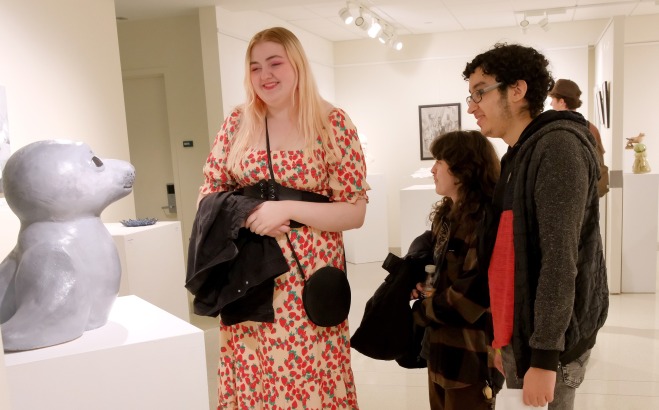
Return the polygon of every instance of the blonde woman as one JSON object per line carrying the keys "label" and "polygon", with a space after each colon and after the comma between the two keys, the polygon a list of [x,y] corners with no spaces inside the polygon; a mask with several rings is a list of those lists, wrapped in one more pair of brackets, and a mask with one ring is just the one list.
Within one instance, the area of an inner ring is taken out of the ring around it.
{"label": "blonde woman", "polygon": [[218,375],[219,409],[358,408],[350,358],[349,331],[347,320],[336,326],[320,327],[310,321],[302,303],[303,282],[300,266],[307,278],[323,266],[344,267],[342,231],[360,227],[364,221],[367,199],[367,190],[365,162],[355,126],[345,112],[321,98],[301,44],[293,33],[281,26],[260,31],[251,39],[246,53],[245,70],[246,102],[228,116],[216,138],[204,168],[205,182],[200,190],[200,199],[212,193],[240,190],[272,178],[283,187],[323,195],[330,199],[325,203],[285,200],[263,202],[245,220],[244,227],[261,236],[276,238],[290,269],[274,279],[273,295],[274,321],[245,321],[230,325],[220,322],[220,355]]}

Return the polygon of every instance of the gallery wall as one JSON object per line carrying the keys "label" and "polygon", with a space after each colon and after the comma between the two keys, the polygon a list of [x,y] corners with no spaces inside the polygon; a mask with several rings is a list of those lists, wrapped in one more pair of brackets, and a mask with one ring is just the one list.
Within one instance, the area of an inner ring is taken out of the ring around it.
{"label": "gallery wall", "polygon": [[[34,141],[49,139],[68,139],[86,142],[99,157],[129,160],[129,156],[116,25],[113,1],[62,0],[55,2],[39,0],[0,0],[0,48],[2,55],[0,66],[0,83],[6,90],[10,139],[12,152]],[[18,226],[15,217],[4,203],[0,203],[0,220],[3,230],[0,236],[0,259],[4,259],[5,253],[15,245],[17,230],[9,229]],[[104,221],[116,221],[135,217],[133,194],[109,206],[101,215]]]}
{"label": "gallery wall", "polygon": [[[653,169],[651,173],[659,173],[659,123],[656,118],[659,105],[659,101],[655,96],[659,95],[659,82],[655,79],[659,68],[659,15],[647,15],[625,20],[624,46],[624,81],[622,114],[624,119],[621,143],[643,131],[646,135],[644,142],[647,146],[648,160]],[[622,168],[624,172],[631,172],[634,156],[632,150],[624,150]]]}
{"label": "gallery wall", "polygon": [[[308,53],[322,93],[331,101],[347,110],[361,133],[368,138],[368,148],[373,160],[369,164],[369,172],[385,175],[387,180],[389,241],[391,247],[399,246],[399,191],[412,184],[432,182],[410,178],[412,172],[432,162],[419,160],[418,105],[454,102],[462,104],[462,128],[476,128],[473,119],[466,112],[464,100],[468,90],[460,75],[465,62],[497,41],[521,42],[542,49],[552,61],[552,70],[556,76],[568,77],[592,87],[592,50],[608,21],[596,20],[587,22],[554,24],[548,33],[538,30],[522,35],[517,29],[500,29],[428,35],[406,36],[403,52],[396,53],[369,39],[332,43],[291,27],[300,37]],[[48,124],[48,133],[92,128],[96,131],[92,145],[99,152],[124,159],[128,156],[121,93],[120,76],[117,72],[118,53],[111,1],[96,2],[93,7],[82,1],[66,0],[51,11],[38,0],[29,0],[21,3],[0,0],[8,13],[3,13],[0,29],[0,42],[17,64],[0,65],[0,84],[12,76],[11,86],[7,86],[10,109],[10,124],[17,147],[37,138],[31,137]],[[657,25],[657,15],[625,19],[626,58],[623,66],[635,76],[625,75],[624,116],[631,116],[635,121],[625,121],[623,131],[626,136],[646,131],[650,163],[659,164],[659,149],[653,149],[652,135],[658,134],[651,113],[653,91],[658,86],[644,78],[657,66],[657,35],[652,32]],[[263,27],[286,24],[271,17],[255,14],[232,13],[217,7],[217,31],[222,112],[217,121],[243,99],[242,85],[244,50],[251,35]],[[196,115],[197,111],[207,113],[204,103],[198,103],[197,71],[182,76],[178,90],[182,92],[184,84],[190,83],[195,97],[184,94],[177,101],[188,106],[171,109],[182,116],[177,133],[212,140],[219,124],[213,130],[210,115]],[[177,159],[192,187],[196,184],[203,143],[198,155]],[[33,39],[49,28],[61,34],[48,36],[48,51]],[[68,6],[77,10],[76,16],[89,15],[84,19],[63,16],[55,22],[50,17],[59,13],[65,14]],[[581,112],[591,118],[594,112],[588,91]],[[146,66],[159,67],[158,59],[128,69],[138,71]],[[206,98],[218,86],[210,82],[204,83]],[[42,70],[43,61],[55,62]],[[70,115],[70,106],[76,106],[76,115]],[[102,100],[89,97],[100,95],[99,88],[104,96]],[[33,56],[35,46],[42,59]],[[500,153],[506,148],[501,144],[496,144]],[[163,38],[158,48],[167,47]],[[53,115],[65,111],[69,115]],[[45,121],[33,121],[34,116]]]}
{"label": "gallery wall", "polygon": [[334,73],[334,58],[333,43],[298,28],[294,27],[279,19],[257,12],[230,12],[219,7],[216,8],[218,41],[220,50],[220,75],[222,87],[222,96],[224,115],[228,115],[234,107],[244,102],[245,97],[244,86],[245,62],[245,54],[249,41],[254,34],[264,29],[275,26],[283,26],[294,32],[302,44],[309,61],[321,95],[329,101],[334,101],[335,90]]}
{"label": "gallery wall", "polygon": [[[125,160],[129,158],[114,9],[113,0],[89,2],[85,0],[64,0],[53,2],[38,0],[0,0],[0,49],[3,53],[0,68],[0,82],[6,89],[12,151],[32,142],[45,139],[68,139],[86,142],[101,158],[113,158]],[[130,196],[108,207],[103,215],[104,219],[116,221],[120,219],[134,217],[133,200]]]}
{"label": "gallery wall", "polygon": [[[198,16],[194,14],[180,17],[138,21],[122,21],[117,23],[122,77],[126,79],[136,79],[142,77],[160,77],[164,79],[166,113],[168,124],[164,127],[168,130],[177,204],[177,219],[181,221],[184,248],[187,252],[187,244],[196,212],[196,204],[199,186],[203,183],[202,167],[209,152],[206,89],[202,53],[201,30]],[[149,166],[148,158],[139,158],[139,163],[145,166]],[[161,202],[166,205],[166,191],[163,185]],[[183,147],[183,141],[193,141],[193,147]],[[140,215],[140,217],[159,217],[159,215]],[[139,135],[129,136],[139,141]]]}
{"label": "gallery wall", "polygon": [[[462,129],[478,129],[473,116],[468,114],[465,99],[468,94],[468,85],[462,77],[466,62],[498,42],[519,43],[535,47],[543,51],[551,62],[551,70],[556,77],[569,78],[581,84],[588,84],[591,48],[606,24],[605,20],[576,24],[553,25],[550,33],[538,29],[523,36],[517,29],[493,29],[456,34],[446,33],[405,37],[405,46],[401,52],[392,51],[371,40],[340,42],[335,45],[336,87],[337,103],[346,109],[362,134],[366,134],[373,161],[369,166],[369,173],[384,174],[387,184],[389,243],[394,248],[400,246],[400,214],[406,210],[400,208],[400,190],[413,185],[432,184],[432,178],[417,179],[410,176],[418,169],[431,167],[433,162],[420,160],[419,105],[454,103],[461,103]],[[501,156],[507,148],[502,141],[492,139]],[[584,95],[584,106],[579,110],[588,117],[589,95]]]}

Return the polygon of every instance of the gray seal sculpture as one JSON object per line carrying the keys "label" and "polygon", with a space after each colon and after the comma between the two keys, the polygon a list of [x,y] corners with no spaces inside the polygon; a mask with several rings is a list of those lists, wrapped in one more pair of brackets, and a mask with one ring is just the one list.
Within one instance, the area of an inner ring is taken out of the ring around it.
{"label": "gray seal sculpture", "polygon": [[55,345],[76,339],[86,331],[105,325],[119,290],[121,267],[117,250],[112,237],[100,218],[101,213],[108,205],[131,193],[135,175],[134,167],[128,162],[97,157],[86,143],[61,140],[43,140],[26,145],[11,155],[1,173],[6,201],[21,223],[16,245],[0,265],[0,323],[5,351],[20,351]]}

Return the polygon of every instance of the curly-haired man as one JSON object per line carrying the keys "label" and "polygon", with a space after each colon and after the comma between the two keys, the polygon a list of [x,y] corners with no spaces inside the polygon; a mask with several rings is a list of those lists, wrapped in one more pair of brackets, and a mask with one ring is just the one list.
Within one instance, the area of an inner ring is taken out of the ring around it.
{"label": "curly-haired man", "polygon": [[466,65],[463,75],[469,84],[468,112],[474,116],[483,134],[503,140],[510,147],[502,159],[501,175],[495,191],[492,214],[481,237],[490,258],[488,273],[494,329],[493,347],[500,353],[495,356],[510,388],[523,389],[523,403],[533,406],[549,405],[549,409],[570,409],[574,408],[575,390],[583,379],[587,362],[598,331],[603,326],[608,310],[608,288],[600,234],[597,186],[599,167],[597,147],[583,117],[571,111],[550,111],[542,113],[548,93],[554,86],[547,59],[535,49],[515,44],[496,44],[493,48],[477,56]]}

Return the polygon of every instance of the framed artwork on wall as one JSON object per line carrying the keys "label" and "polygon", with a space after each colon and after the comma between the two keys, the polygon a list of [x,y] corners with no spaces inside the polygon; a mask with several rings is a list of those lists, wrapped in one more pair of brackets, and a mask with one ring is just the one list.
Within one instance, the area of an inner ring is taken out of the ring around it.
{"label": "framed artwork on wall", "polygon": [[602,125],[606,127],[606,114],[604,106],[604,100],[603,95],[601,90],[597,90],[596,93],[596,102],[598,113],[599,118]]}
{"label": "framed artwork on wall", "polygon": [[461,126],[461,114],[460,103],[453,103],[449,104],[419,105],[419,111],[420,149],[420,160],[429,160],[433,159],[432,155],[429,150],[431,143],[435,137],[444,133],[452,131],[459,130]]}
{"label": "framed artwork on wall", "polygon": [[604,115],[605,121],[604,125],[608,128],[610,128],[610,85],[608,81],[604,81],[602,87],[603,97]]}

